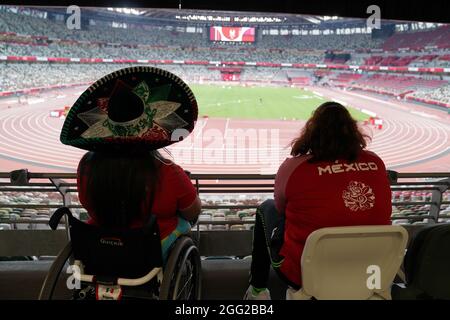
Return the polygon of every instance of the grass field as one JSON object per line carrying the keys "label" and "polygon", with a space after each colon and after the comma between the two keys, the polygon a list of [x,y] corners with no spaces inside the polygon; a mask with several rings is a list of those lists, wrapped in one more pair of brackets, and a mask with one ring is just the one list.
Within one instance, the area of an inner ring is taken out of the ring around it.
{"label": "grass field", "polygon": [[[190,85],[198,101],[200,116],[247,119],[308,119],[314,110],[322,103],[327,100],[309,91],[296,88],[276,87],[251,87],[229,86],[205,85]],[[349,109],[353,117],[358,120],[366,120],[368,116],[356,109],[350,108]]]}

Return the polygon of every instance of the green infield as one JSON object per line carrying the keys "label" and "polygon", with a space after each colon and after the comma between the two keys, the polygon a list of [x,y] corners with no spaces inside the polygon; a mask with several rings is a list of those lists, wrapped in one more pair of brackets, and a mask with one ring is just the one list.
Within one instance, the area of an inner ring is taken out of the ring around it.
{"label": "green infield", "polygon": [[[226,118],[251,119],[308,119],[314,110],[322,103],[327,100],[309,91],[297,88],[281,87],[252,87],[230,86],[208,85],[190,85],[198,101],[199,107],[199,115],[204,116]],[[369,116],[353,108],[349,108],[353,117],[358,120],[366,120]]]}

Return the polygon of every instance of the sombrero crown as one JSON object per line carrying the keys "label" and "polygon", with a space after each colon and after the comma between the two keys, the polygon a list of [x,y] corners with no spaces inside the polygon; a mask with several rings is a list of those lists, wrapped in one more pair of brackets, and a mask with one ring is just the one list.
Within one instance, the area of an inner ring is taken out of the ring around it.
{"label": "sombrero crown", "polygon": [[88,150],[127,150],[136,148],[152,150],[161,148],[183,139],[193,130],[198,114],[197,102],[190,88],[177,76],[167,71],[152,67],[131,67],[116,71],[107,75],[94,83],[79,97],[69,112],[62,129],[60,139],[61,143]]}

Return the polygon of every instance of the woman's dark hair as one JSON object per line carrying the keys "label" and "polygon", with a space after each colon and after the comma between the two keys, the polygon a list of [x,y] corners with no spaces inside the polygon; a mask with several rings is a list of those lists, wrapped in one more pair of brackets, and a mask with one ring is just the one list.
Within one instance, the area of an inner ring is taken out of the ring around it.
{"label": "woman's dark hair", "polygon": [[370,137],[362,133],[358,128],[357,123],[352,117],[347,109],[337,102],[325,102],[316,109],[311,117],[305,124],[299,137],[293,140],[291,146],[292,146],[291,155],[296,156],[309,154],[313,155],[309,162],[326,161],[333,161],[339,159],[344,159],[350,161],[355,161],[361,150],[367,146],[365,138],[370,139]]}
{"label": "woman's dark hair", "polygon": [[161,155],[156,151],[137,153],[121,154],[91,151],[86,153],[79,162],[78,171],[78,181],[79,195],[88,209],[94,212],[96,222],[103,226],[110,227],[129,227],[131,223],[140,217],[144,217],[143,207],[151,210],[151,204],[158,179],[159,166],[161,162],[157,159]]}

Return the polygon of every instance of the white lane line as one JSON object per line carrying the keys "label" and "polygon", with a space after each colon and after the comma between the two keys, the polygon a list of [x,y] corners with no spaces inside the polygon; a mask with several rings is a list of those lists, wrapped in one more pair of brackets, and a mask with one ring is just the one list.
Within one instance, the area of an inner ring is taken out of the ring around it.
{"label": "white lane line", "polygon": [[[28,131],[23,125],[24,118],[23,117],[19,119],[15,116],[10,124],[11,128],[11,132],[7,130],[9,129],[5,127],[5,121],[2,125],[2,130],[9,136],[7,136],[9,143],[5,141],[1,141],[2,144],[7,145],[9,148],[23,152],[26,154],[41,155],[43,160],[48,160],[50,155],[56,159],[66,160],[67,156],[63,146],[54,147],[54,145],[42,142],[38,136],[34,135],[25,135]],[[17,121],[20,123],[17,126]],[[16,129],[20,127],[20,130]]]}
{"label": "white lane line", "polygon": [[209,118],[203,118],[201,125],[201,126],[198,130],[198,132],[196,132],[195,137],[196,138],[198,138],[202,133],[203,135],[203,131],[207,124]]}
{"label": "white lane line", "polygon": [[[407,162],[409,163],[418,161],[422,161],[435,156],[439,154],[445,153],[448,148],[444,146],[447,144],[448,139],[448,135],[443,139],[435,139],[440,136],[434,134],[438,132],[431,133],[431,130],[435,130],[435,128],[431,128],[429,136],[423,144],[428,140],[437,141],[442,142],[432,148],[429,148],[425,150],[420,148],[420,145],[415,149],[419,152],[413,153],[413,157],[409,157],[410,161]],[[401,162],[401,164],[394,164],[397,166],[405,164],[400,161],[405,161],[409,158],[403,157],[397,157],[393,159],[396,162]],[[436,153],[431,153],[438,149],[442,150]]]}
{"label": "white lane line", "polygon": [[225,149],[227,137],[229,122],[230,124],[230,118],[227,118],[225,125],[223,134],[223,138],[222,143],[223,141],[222,149]]}
{"label": "white lane line", "polygon": [[424,117],[436,119],[439,119],[439,117],[435,115],[427,114],[429,113],[415,111],[411,111],[412,114],[414,114]]}
{"label": "white lane line", "polygon": [[[378,144],[374,145],[380,150],[388,150],[393,149],[398,150],[401,145],[401,149],[407,146],[411,136],[417,134],[417,127],[411,127],[402,122],[399,125],[400,129],[396,131],[394,135]],[[412,135],[409,131],[413,130]]]}
{"label": "white lane line", "polygon": [[393,123],[393,127],[394,129],[392,130],[390,135],[388,136],[383,137],[383,139],[379,139],[370,146],[373,148],[375,148],[380,149],[378,148],[384,149],[385,146],[391,146],[394,144],[397,148],[399,147],[397,143],[396,142],[403,138],[407,133],[408,131],[409,133],[410,128],[405,128],[405,127],[402,121],[398,123]]}

